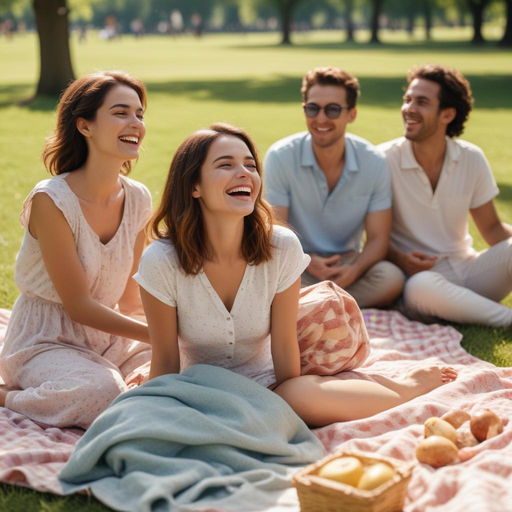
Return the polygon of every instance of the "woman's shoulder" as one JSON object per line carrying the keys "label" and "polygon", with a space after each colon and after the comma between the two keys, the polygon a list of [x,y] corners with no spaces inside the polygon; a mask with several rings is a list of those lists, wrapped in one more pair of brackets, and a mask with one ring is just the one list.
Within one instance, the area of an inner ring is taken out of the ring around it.
{"label": "woman's shoulder", "polygon": [[300,242],[296,234],[290,229],[286,227],[279,225],[274,225],[273,230],[271,241],[273,246],[274,247],[279,250],[286,250],[292,248],[301,247]]}
{"label": "woman's shoulder", "polygon": [[170,264],[174,267],[178,267],[179,263],[178,256],[173,244],[168,240],[160,239],[152,242],[146,247],[140,260],[146,262],[151,262],[156,264],[161,263]]}
{"label": "woman's shoulder", "polygon": [[43,193],[50,197],[56,207],[60,209],[64,214],[70,226],[74,226],[72,220],[77,214],[76,200],[72,192],[64,178],[66,174],[61,174],[48,179],[43,180],[36,184],[25,200],[23,204],[22,212],[20,216],[20,222],[25,229],[27,228],[34,198],[38,194]]}
{"label": "woman's shoulder", "polygon": [[138,271],[133,277],[136,282],[143,288],[164,303],[172,307],[176,307],[177,279],[179,266],[176,253],[172,244],[165,240],[155,240],[145,250],[140,261]]}
{"label": "woman's shoulder", "polygon": [[151,201],[151,194],[147,186],[140,182],[125,176],[120,175],[120,179],[121,179],[125,187],[130,190],[133,194],[138,197],[147,198]]}
{"label": "woman's shoulder", "polygon": [[30,193],[29,197],[34,195],[40,192],[46,192],[52,194],[67,194],[71,191],[65,180],[66,173],[42,180],[36,184]]}
{"label": "woman's shoulder", "polygon": [[290,287],[300,276],[306,268],[310,261],[310,256],[305,254],[298,237],[291,229],[281,226],[274,226],[274,232],[272,238],[272,243],[274,247],[274,256],[272,260],[273,267],[277,270],[276,289],[276,293],[281,293]]}

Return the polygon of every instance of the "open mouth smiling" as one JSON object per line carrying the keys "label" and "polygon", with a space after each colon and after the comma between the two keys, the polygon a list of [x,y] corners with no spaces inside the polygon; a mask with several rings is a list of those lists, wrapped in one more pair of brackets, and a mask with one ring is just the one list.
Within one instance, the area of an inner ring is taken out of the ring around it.
{"label": "open mouth smiling", "polygon": [[136,136],[120,136],[119,139],[120,141],[133,145],[137,145],[139,140],[140,139]]}
{"label": "open mouth smiling", "polygon": [[226,193],[231,196],[236,197],[250,197],[251,193],[251,188],[247,186],[239,186],[228,190]]}

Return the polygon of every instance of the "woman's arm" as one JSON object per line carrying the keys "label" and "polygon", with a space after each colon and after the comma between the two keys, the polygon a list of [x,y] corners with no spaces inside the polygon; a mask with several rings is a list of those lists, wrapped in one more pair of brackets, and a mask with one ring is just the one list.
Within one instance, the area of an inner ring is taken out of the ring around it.
{"label": "woman's arm", "polygon": [[141,287],[140,291],[145,312],[148,323],[152,348],[152,355],[149,379],[157,377],[161,375],[172,373],[179,373],[180,367],[177,327],[177,317],[176,308],[163,303]]}
{"label": "woman's arm", "polygon": [[111,334],[145,342],[149,342],[149,333],[147,325],[120,314],[92,299],[90,295],[83,266],[77,252],[71,229],[64,216],[47,194],[38,192],[33,198],[29,225],[30,233],[38,240],[43,260],[50,278],[67,312],[73,321],[96,329]]}
{"label": "woman's arm", "polygon": [[133,266],[123,295],[119,301],[119,310],[122,314],[133,317],[144,317],[144,313],[140,293],[139,287],[135,280],[131,277],[137,272],[140,260],[146,241],[145,231],[142,230],[138,233],[134,247]]}
{"label": "woman's arm", "polygon": [[298,304],[301,279],[299,277],[294,284],[284,291],[275,295],[271,310],[271,349],[276,379],[277,386],[292,378],[300,376],[300,354],[297,337],[297,326]]}

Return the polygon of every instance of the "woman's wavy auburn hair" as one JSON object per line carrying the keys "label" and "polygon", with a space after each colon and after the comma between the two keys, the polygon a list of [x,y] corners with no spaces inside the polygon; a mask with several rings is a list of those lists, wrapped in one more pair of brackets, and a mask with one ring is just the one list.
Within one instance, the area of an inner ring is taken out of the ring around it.
{"label": "woman's wavy auburn hair", "polygon": [[[42,156],[44,164],[50,174],[55,175],[71,172],[79,168],[86,162],[88,155],[88,148],[85,138],[77,129],[77,122],[80,117],[90,121],[94,119],[98,110],[102,105],[106,95],[111,88],[117,85],[123,85],[132,88],[138,95],[144,110],[146,109],[146,90],[144,84],[139,80],[123,72],[117,71],[106,71],[89,74],[72,82],[64,92],[59,102],[57,113],[57,125],[55,131],[47,140],[43,150]],[[125,161],[120,172],[126,176],[131,170],[131,161]]]}
{"label": "woman's wavy auburn hair", "polygon": [[[262,177],[262,166],[252,139],[243,129],[222,123],[215,123],[207,129],[196,131],[182,143],[174,155],[160,204],[148,226],[153,238],[170,241],[176,250],[181,267],[186,274],[196,275],[202,270],[205,260],[211,258],[211,251],[199,202],[192,194],[193,188],[201,180],[201,170],[211,146],[216,139],[224,135],[236,137],[244,142],[255,160],[258,174]],[[256,265],[272,259],[272,248],[271,239],[273,230],[274,216],[271,206],[262,198],[263,182],[252,213],[244,217],[244,231],[242,243],[242,255],[249,264]]]}

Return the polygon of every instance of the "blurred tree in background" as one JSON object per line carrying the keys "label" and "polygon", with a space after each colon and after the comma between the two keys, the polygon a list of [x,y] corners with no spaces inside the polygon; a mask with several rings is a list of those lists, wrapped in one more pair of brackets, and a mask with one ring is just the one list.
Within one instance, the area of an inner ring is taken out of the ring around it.
{"label": "blurred tree in background", "polygon": [[40,72],[36,95],[59,95],[74,78],[69,45],[69,32],[68,9],[66,0],[33,0],[33,6],[39,39],[40,55]]}
{"label": "blurred tree in background", "polygon": [[504,34],[500,44],[504,46],[512,46],[512,0],[505,0],[506,8],[506,25]]}
{"label": "blurred tree in background", "polygon": [[[36,94],[58,95],[74,77],[68,41],[70,25],[85,31],[87,26],[99,29],[103,38],[118,37],[125,33],[155,33],[176,35],[180,32],[201,34],[205,31],[248,31],[281,30],[280,44],[291,45],[293,32],[314,29],[341,30],[345,41],[354,42],[358,28],[370,29],[370,43],[380,44],[380,28],[406,30],[413,36],[417,28],[422,27],[427,41],[431,36],[431,28],[436,25],[457,26],[473,25],[472,43],[485,44],[482,32],[483,22],[489,19],[501,20],[504,27],[501,45],[512,46],[512,0],[255,0],[0,0],[0,21],[11,20],[12,25],[21,24],[37,30],[40,44],[40,72]],[[173,17],[177,15],[182,21],[180,30],[173,28]]]}
{"label": "blurred tree in background", "polygon": [[484,39],[482,34],[483,16],[484,10],[487,6],[491,0],[467,0],[468,6],[471,12],[473,20],[473,37],[472,42],[476,44],[480,44],[484,42]]}

